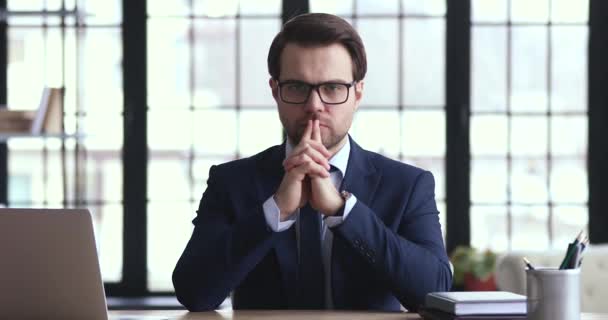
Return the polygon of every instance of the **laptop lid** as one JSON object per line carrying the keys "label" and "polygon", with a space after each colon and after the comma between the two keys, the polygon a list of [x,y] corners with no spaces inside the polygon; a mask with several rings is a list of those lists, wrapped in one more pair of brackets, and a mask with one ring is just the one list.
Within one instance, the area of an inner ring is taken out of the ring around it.
{"label": "laptop lid", "polygon": [[87,209],[22,209],[0,208],[0,319],[78,319],[107,320],[107,312],[105,296],[95,243],[91,214]]}

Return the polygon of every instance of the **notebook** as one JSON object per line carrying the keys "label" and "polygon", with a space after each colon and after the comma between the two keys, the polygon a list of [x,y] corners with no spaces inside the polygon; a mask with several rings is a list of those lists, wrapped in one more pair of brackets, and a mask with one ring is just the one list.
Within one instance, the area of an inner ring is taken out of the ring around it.
{"label": "notebook", "polygon": [[[0,319],[75,319],[108,320],[108,315],[104,290],[95,243],[91,214],[87,209],[22,209],[0,208]],[[123,319],[134,319],[139,317],[130,316]],[[152,317],[140,317],[144,319],[152,319]]]}
{"label": "notebook", "polygon": [[472,315],[457,315],[450,313],[434,309],[421,308],[418,312],[421,317],[426,320],[525,320],[527,316],[524,314],[494,314]]}
{"label": "notebook", "polygon": [[508,314],[526,314],[526,296],[504,291],[475,291],[467,292],[463,291],[461,292],[436,292],[427,294],[425,301],[425,307],[429,309],[435,309],[457,315],[482,315],[489,314],[493,315]]}

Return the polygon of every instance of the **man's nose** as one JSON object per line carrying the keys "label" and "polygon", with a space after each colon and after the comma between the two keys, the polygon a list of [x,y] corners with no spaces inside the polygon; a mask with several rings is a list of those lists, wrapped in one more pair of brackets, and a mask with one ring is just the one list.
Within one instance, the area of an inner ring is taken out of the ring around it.
{"label": "man's nose", "polygon": [[310,94],[308,99],[304,106],[305,110],[309,112],[318,112],[324,110],[325,106],[321,99],[318,91],[314,89],[313,89]]}

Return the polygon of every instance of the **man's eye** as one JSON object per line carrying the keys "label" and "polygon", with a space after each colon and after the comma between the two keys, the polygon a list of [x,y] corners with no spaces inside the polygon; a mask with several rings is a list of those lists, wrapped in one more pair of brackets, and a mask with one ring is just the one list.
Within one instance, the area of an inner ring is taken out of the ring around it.
{"label": "man's eye", "polygon": [[287,90],[294,91],[305,91],[307,90],[307,86],[303,84],[299,83],[291,83],[286,86]]}

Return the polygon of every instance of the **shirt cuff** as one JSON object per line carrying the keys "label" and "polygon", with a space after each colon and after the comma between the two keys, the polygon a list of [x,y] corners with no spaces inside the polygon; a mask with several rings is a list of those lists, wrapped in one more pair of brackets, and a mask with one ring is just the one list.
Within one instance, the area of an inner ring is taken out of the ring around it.
{"label": "shirt cuff", "polygon": [[355,204],[356,204],[357,200],[355,196],[351,194],[351,195],[345,202],[343,214],[340,216],[327,216],[324,220],[325,224],[329,227],[334,227],[339,225],[346,220],[348,216]]}
{"label": "shirt cuff", "polygon": [[263,203],[263,209],[266,222],[269,227],[275,232],[281,232],[286,230],[291,227],[296,220],[299,209],[294,212],[286,221],[280,221],[280,210],[277,205],[275,201],[273,196],[272,196]]}

